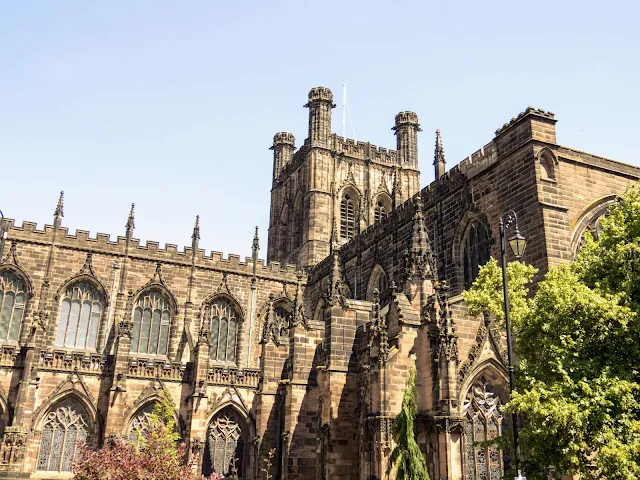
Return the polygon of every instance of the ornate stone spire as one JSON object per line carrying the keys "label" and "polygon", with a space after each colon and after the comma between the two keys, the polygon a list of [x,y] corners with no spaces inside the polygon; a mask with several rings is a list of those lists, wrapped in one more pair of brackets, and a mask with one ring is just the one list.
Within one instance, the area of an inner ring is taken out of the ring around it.
{"label": "ornate stone spire", "polygon": [[54,213],[54,217],[64,217],[63,210],[64,196],[64,192],[62,191],[61,190],[58,202]]}
{"label": "ornate stone spire", "polygon": [[132,232],[135,226],[135,220],[134,222],[135,212],[135,204],[133,203],[132,202],[130,211],[127,222],[125,226],[128,233]]}
{"label": "ornate stone spire", "polygon": [[416,276],[423,279],[430,278],[434,278],[433,254],[430,245],[426,230],[423,212],[423,203],[419,193],[415,200],[415,211],[413,219],[412,233],[410,250],[405,251],[405,279],[408,280]]}
{"label": "ornate stone spire", "polygon": [[457,335],[455,326],[449,305],[448,286],[445,281],[436,284],[436,295],[439,306],[439,311],[440,317],[438,327],[438,336],[436,339],[436,351],[435,362],[448,361],[458,364],[458,356]]}
{"label": "ornate stone spire", "polygon": [[446,171],[446,165],[445,156],[440,132],[439,128],[436,132],[435,152],[434,156],[435,176],[436,179],[444,175]]}

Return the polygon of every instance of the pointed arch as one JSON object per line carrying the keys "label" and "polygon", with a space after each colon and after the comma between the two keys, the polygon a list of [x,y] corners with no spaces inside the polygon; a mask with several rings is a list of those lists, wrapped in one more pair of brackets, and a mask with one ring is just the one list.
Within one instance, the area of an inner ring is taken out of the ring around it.
{"label": "pointed arch", "polygon": [[380,296],[382,296],[388,288],[388,277],[384,269],[380,264],[376,264],[373,268],[370,275],[366,293],[366,300],[371,301],[373,300],[373,293],[376,288]]}
{"label": "pointed arch", "polygon": [[276,345],[280,345],[283,338],[287,337],[290,325],[290,318],[293,312],[294,308],[292,300],[284,296],[268,300],[263,308],[261,316],[263,319],[263,336],[262,334],[263,341],[273,340]]}
{"label": "pointed arch", "polygon": [[374,200],[373,205],[373,224],[384,220],[390,214],[392,207],[392,201],[390,196],[386,193],[382,192],[377,195]]}
{"label": "pointed arch", "polygon": [[233,295],[225,293],[218,293],[211,296],[203,305],[201,310],[203,313],[202,319],[209,322],[209,326],[211,334],[210,347],[210,357],[212,361],[225,364],[237,364],[239,348],[241,325],[244,321],[244,312],[240,304]]}
{"label": "pointed arch", "polygon": [[204,455],[202,467],[202,473],[207,476],[214,472],[226,476],[231,473],[231,465],[238,469],[238,478],[247,478],[247,468],[249,456],[249,444],[250,424],[248,416],[235,402],[225,402],[216,408],[208,420]]}
{"label": "pointed arch", "polygon": [[540,171],[540,178],[547,180],[556,180],[556,170],[559,165],[557,158],[553,151],[547,147],[543,147],[538,153],[538,158],[541,170]]}
{"label": "pointed arch", "polygon": [[41,414],[36,423],[36,432],[40,434],[40,437],[36,467],[36,471],[63,472],[70,472],[74,455],[80,442],[85,441],[90,444],[94,443],[97,435],[96,413],[93,404],[80,392],[74,390],[67,392],[56,398],[51,399],[46,409],[39,409]]}
{"label": "pointed arch", "polygon": [[504,369],[494,364],[494,360],[490,359],[483,363],[469,379],[461,390],[461,415],[463,419],[462,451],[463,455],[463,470],[464,478],[475,479],[498,479],[503,478],[504,464],[500,450],[495,443],[489,443],[502,435],[503,429],[509,428],[508,419],[503,416],[502,407],[507,402],[509,397],[506,386],[508,382]]}
{"label": "pointed arch", "polygon": [[89,349],[97,349],[98,333],[105,318],[109,300],[107,291],[103,283],[96,276],[86,273],[81,273],[65,281],[58,289],[55,297],[58,303],[57,321],[55,335],[55,345],[63,347]]}
{"label": "pointed arch", "polygon": [[466,211],[462,217],[455,234],[452,251],[453,251],[453,261],[456,266],[458,283],[463,288],[468,288],[476,277],[480,266],[485,264],[490,258],[491,232],[485,216],[472,211]]}
{"label": "pointed arch", "polygon": [[28,310],[29,299],[33,296],[33,290],[29,278],[23,273],[22,269],[15,265],[4,265],[0,267],[0,341],[19,341],[24,319]]}
{"label": "pointed arch", "polygon": [[359,223],[361,207],[361,203],[362,196],[355,185],[349,184],[342,188],[338,197],[339,213],[339,236],[342,241],[349,241],[355,236],[359,234]]}
{"label": "pointed arch", "polygon": [[174,296],[164,284],[159,282],[149,284],[139,289],[134,296],[132,307],[132,320],[131,353],[137,353],[155,355],[167,355],[169,342],[169,336],[172,324],[178,311],[177,302]]}
{"label": "pointed arch", "polygon": [[599,220],[606,215],[608,210],[616,201],[618,195],[614,194],[610,194],[594,201],[585,207],[574,223],[572,230],[571,241],[571,246],[574,257],[575,257],[584,243],[584,235],[586,231],[590,231],[596,240],[599,234]]}

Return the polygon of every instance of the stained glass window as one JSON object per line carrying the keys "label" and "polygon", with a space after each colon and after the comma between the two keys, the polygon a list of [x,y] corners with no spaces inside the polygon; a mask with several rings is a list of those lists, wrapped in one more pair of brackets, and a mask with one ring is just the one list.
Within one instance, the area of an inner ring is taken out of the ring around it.
{"label": "stained glass window", "polygon": [[489,246],[489,239],[486,228],[481,224],[477,222],[473,222],[470,226],[468,230],[462,246],[463,256],[464,280],[465,288],[470,287],[472,283],[478,275],[479,267],[485,264],[490,259]]}
{"label": "stained glass window", "polygon": [[350,194],[345,194],[341,201],[340,210],[340,237],[349,240],[355,236],[356,232],[356,209],[354,201]]}
{"label": "stained glass window", "polygon": [[86,441],[88,434],[88,417],[85,409],[76,401],[71,398],[62,402],[47,415],[43,428],[37,464],[37,471],[67,472],[72,470],[72,462],[79,442]]}
{"label": "stained glass window", "polygon": [[0,340],[12,340],[17,341],[19,336],[21,324],[24,313],[26,297],[26,288],[24,280],[17,274],[10,270],[6,270],[0,273]]}
{"label": "stained glass window", "polygon": [[501,454],[496,444],[484,445],[480,443],[496,439],[501,435],[502,416],[500,412],[500,400],[494,389],[485,378],[480,378],[471,388],[465,401],[464,446],[465,480],[501,480],[503,473],[503,466]]}
{"label": "stained glass window", "polygon": [[102,313],[102,304],[100,294],[90,282],[82,281],[74,284],[67,289],[61,302],[59,320],[55,345],[74,348],[96,348],[98,329]]}
{"label": "stained glass window", "polygon": [[171,319],[171,313],[168,300],[165,295],[158,291],[152,291],[139,298],[136,302],[133,313],[133,327],[131,343],[131,352],[155,355],[166,355],[168,342],[169,330]]}
{"label": "stained glass window", "polygon": [[151,403],[138,411],[131,421],[128,434],[128,439],[139,447],[146,437],[149,431],[151,424],[151,420],[150,418],[155,404]]}
{"label": "stained glass window", "polygon": [[[205,464],[205,468],[224,476],[231,474],[231,468],[234,464],[238,470],[238,477],[243,479],[244,444],[244,440],[240,421],[237,416],[232,410],[227,408],[214,418],[209,428],[207,438],[207,446],[208,460]],[[204,471],[205,475],[211,473]]]}
{"label": "stained glass window", "polygon": [[215,361],[226,363],[235,363],[236,359],[237,340],[238,330],[238,319],[235,306],[231,301],[225,298],[217,298],[208,308],[208,314],[210,315],[211,335],[211,341],[210,358]]}

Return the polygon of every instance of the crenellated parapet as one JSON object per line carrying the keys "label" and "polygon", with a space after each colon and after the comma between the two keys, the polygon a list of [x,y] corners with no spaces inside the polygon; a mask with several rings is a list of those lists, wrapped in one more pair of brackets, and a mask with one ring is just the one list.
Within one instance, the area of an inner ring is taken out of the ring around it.
{"label": "crenellated parapet", "polygon": [[[149,241],[141,244],[139,239],[131,238],[129,245],[128,258],[158,263],[189,267],[194,255],[199,269],[206,269],[231,272],[241,275],[253,276],[254,259],[247,257],[242,261],[240,255],[230,254],[226,257],[221,252],[213,251],[207,253],[203,248],[193,252],[192,247],[185,246],[181,250],[174,244],[165,244],[161,248],[159,242]],[[59,227],[57,231],[56,248],[90,252],[113,257],[115,261],[124,255],[128,238],[119,235],[114,241],[109,234],[99,233],[92,237],[89,231],[79,229],[72,233],[65,227]],[[38,245],[51,245],[54,226],[46,225],[40,230],[36,223],[25,221],[17,227],[13,219],[7,219],[7,237],[11,240]],[[296,283],[296,265],[283,265],[278,262],[266,263],[262,258],[256,261],[256,277]]]}

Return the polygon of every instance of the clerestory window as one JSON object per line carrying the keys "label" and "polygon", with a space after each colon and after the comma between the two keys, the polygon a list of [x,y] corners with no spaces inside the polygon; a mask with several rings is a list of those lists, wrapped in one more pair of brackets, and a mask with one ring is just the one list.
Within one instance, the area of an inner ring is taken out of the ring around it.
{"label": "clerestory window", "polygon": [[138,353],[156,355],[166,355],[171,319],[171,312],[169,306],[169,302],[165,295],[158,291],[153,291],[139,297],[135,304],[133,315],[133,328],[131,342],[131,352]]}
{"label": "clerestory window", "polygon": [[0,340],[10,340],[17,341],[19,336],[22,321],[24,314],[26,298],[27,298],[25,282],[22,277],[12,270],[6,270],[0,273]]}
{"label": "clerestory window", "polygon": [[211,341],[210,358],[214,361],[225,363],[235,363],[236,359],[237,341],[239,320],[235,305],[229,300],[225,298],[219,298],[210,305],[208,309],[210,317],[211,333]]}
{"label": "clerestory window", "polygon": [[388,213],[382,201],[380,201],[382,200],[378,201],[374,211],[374,222],[379,222],[387,218]]}
{"label": "clerestory window", "polygon": [[103,309],[102,298],[96,288],[89,281],[80,281],[70,286],[65,292],[61,303],[56,341],[56,346],[87,349],[96,349],[98,329]]}

